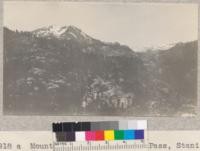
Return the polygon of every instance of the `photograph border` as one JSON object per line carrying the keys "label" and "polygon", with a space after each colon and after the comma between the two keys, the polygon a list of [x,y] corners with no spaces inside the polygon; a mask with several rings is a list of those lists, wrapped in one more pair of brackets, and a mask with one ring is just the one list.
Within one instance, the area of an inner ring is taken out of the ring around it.
{"label": "photograph border", "polygon": [[[25,130],[50,130],[51,128],[51,123],[61,121],[88,121],[88,116],[7,116],[3,115],[3,95],[2,91],[3,87],[3,74],[0,74],[0,79],[1,90],[0,95],[2,96],[0,102],[0,114],[1,112],[0,121],[0,126],[1,124],[0,130],[8,131],[13,130],[18,130],[16,131]],[[200,113],[199,88],[200,82],[199,77],[199,73],[198,75],[198,89],[197,87],[198,95],[197,99],[198,97],[197,115],[194,117],[137,117],[125,116],[126,117],[119,116],[89,116],[90,117],[89,121],[102,120],[109,120],[132,119],[147,119],[148,121],[148,128],[151,130],[199,130],[200,128]],[[165,1],[151,0],[152,1],[144,0],[140,1],[136,0],[110,0],[105,3],[115,2],[120,3],[148,3],[179,3],[181,2],[178,0],[163,0]],[[0,34],[1,36],[0,41],[1,59],[0,57],[1,63],[1,70],[3,71],[3,30],[3,3],[1,0],[0,5],[0,29],[1,27]],[[198,4],[199,9],[200,7],[200,1],[194,0],[191,1],[187,0],[188,1],[184,0],[180,3],[192,3]],[[200,43],[199,34],[200,24],[199,18],[200,14],[198,9],[198,51],[199,51],[199,41]],[[76,0],[73,2],[105,2],[105,0],[100,1],[90,0],[82,0],[80,1]],[[56,0],[54,1],[63,2],[72,2],[73,0]],[[199,59],[200,55],[199,52],[198,53],[198,74],[200,69],[199,64]],[[48,0],[42,0],[42,2],[48,2]],[[34,1],[39,2],[39,0]],[[6,0],[9,1],[13,1],[11,0]],[[29,0],[26,0],[26,2],[29,1]]]}

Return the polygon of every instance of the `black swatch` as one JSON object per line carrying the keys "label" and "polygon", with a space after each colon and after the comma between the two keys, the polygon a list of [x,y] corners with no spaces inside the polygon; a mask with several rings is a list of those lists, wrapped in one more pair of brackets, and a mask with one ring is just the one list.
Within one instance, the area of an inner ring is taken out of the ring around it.
{"label": "black swatch", "polygon": [[71,141],[75,141],[75,132],[67,132],[65,133],[66,137],[66,141],[70,142]]}

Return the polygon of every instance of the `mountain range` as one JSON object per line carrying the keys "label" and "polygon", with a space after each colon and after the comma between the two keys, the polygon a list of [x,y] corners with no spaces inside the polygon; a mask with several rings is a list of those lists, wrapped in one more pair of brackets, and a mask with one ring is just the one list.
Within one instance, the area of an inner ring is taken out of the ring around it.
{"label": "mountain range", "polygon": [[14,31],[4,27],[4,114],[57,115],[124,115],[146,116],[153,115],[160,116],[194,114],[197,101],[197,41],[178,43],[171,47],[165,50],[150,50],[143,52],[137,52],[125,45],[118,43],[104,42],[91,37],[75,26],[66,26],[60,27],[50,26],[31,31]]}

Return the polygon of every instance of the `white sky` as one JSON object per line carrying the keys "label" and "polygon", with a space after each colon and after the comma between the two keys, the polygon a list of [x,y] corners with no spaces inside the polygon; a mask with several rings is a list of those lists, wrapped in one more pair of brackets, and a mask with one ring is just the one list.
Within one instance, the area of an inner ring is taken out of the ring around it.
{"label": "white sky", "polygon": [[30,31],[44,26],[55,25],[61,26],[68,25],[73,25],[81,29],[81,30],[94,38],[104,41],[111,42],[117,41],[122,44],[126,44],[137,51],[139,51],[147,47],[156,47],[173,43],[189,41],[197,39],[198,31],[198,5],[192,4],[167,4],[133,3],[119,3],[83,2],[40,2],[42,1],[33,2],[17,1],[19,2],[4,2],[4,25],[12,29],[25,30]]}

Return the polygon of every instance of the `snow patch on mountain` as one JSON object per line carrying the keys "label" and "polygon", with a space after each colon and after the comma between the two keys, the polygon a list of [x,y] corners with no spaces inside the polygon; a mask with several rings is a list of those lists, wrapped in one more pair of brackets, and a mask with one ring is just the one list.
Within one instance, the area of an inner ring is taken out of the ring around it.
{"label": "snow patch on mountain", "polygon": [[76,34],[72,33],[74,32],[69,32],[69,34],[70,34],[75,38],[77,38]]}

